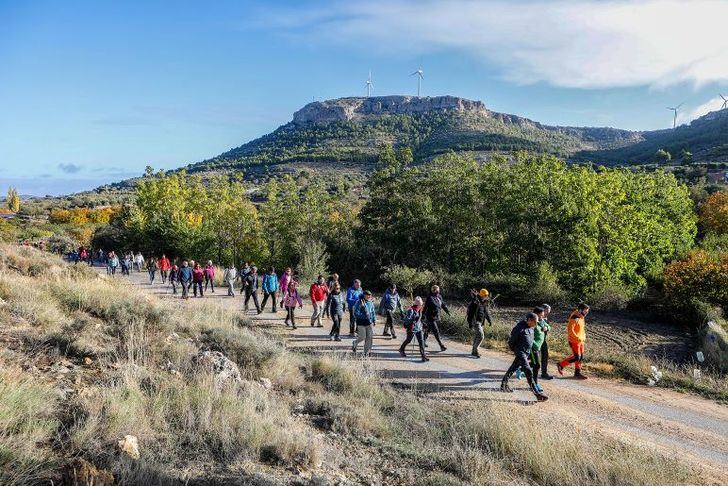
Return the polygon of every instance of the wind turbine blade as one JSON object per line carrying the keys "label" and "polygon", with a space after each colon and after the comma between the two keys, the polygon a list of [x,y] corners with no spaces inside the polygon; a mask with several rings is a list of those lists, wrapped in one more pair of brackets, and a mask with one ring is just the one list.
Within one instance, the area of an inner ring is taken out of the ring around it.
{"label": "wind turbine blade", "polygon": [[680,103],[679,105],[677,105],[676,109],[678,109],[685,103],[684,102]]}
{"label": "wind turbine blade", "polygon": [[411,72],[410,76],[413,76],[419,73],[419,71],[416,71],[412,73]]}
{"label": "wind turbine blade", "polygon": [[718,95],[725,101],[728,101],[728,99],[724,96],[722,94]]}

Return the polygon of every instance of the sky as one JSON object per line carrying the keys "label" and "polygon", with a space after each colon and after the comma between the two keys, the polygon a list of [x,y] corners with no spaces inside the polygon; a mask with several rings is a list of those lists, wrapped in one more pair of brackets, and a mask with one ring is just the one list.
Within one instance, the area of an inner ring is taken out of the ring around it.
{"label": "sky", "polygon": [[728,39],[724,28],[728,13],[728,1],[440,1],[412,0],[304,1],[127,1],[123,2],[0,0],[0,193],[10,184],[26,195],[67,194],[141,174],[147,165],[164,170],[207,159],[262,135],[291,120],[293,112],[312,100],[365,95],[368,72],[372,72],[374,95],[416,94],[416,79],[409,74],[421,67],[424,72],[422,96],[453,95],[482,100],[489,109],[524,116],[553,125],[608,126],[638,130],[666,128],[672,125],[672,113],[665,108],[683,103],[678,122],[684,123],[721,106],[720,92],[728,96]]}

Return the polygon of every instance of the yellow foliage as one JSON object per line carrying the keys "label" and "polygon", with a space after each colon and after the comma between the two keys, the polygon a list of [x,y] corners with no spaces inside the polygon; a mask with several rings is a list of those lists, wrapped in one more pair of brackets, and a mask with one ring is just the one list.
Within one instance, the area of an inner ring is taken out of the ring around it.
{"label": "yellow foliage", "polygon": [[700,212],[700,220],[703,226],[707,231],[711,231],[718,234],[723,234],[728,233],[728,192],[717,192],[709,197],[702,206]]}

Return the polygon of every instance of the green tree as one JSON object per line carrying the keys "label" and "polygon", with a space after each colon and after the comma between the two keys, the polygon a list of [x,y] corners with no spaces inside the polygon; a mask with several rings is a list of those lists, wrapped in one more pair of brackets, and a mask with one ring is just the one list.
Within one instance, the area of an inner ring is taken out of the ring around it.
{"label": "green tree", "polygon": [[20,198],[18,192],[13,186],[8,189],[6,202],[9,210],[15,213],[19,212],[20,206]]}

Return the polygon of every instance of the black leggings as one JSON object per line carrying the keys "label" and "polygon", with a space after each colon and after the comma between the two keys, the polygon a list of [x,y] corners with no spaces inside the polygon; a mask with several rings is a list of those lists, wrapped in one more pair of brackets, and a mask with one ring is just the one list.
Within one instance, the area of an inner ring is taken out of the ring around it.
{"label": "black leggings", "polygon": [[418,342],[420,354],[423,359],[425,358],[424,343],[423,335],[421,331],[414,332],[410,330],[406,330],[406,338],[402,344],[400,348],[400,353],[405,353],[406,348],[410,343],[415,336]]}
{"label": "black leggings", "polygon": [[544,336],[544,341],[541,348],[541,360],[540,358],[541,370],[542,376],[546,376],[548,373],[547,371],[549,355],[548,343],[546,339],[549,332],[546,332]]}
{"label": "black leggings", "polygon": [[290,323],[294,328],[296,327],[295,318],[295,306],[291,307],[285,307],[287,312],[286,317],[284,322],[287,326]]}
{"label": "black leggings", "polygon": [[528,355],[524,352],[516,352],[514,360],[506,372],[502,380],[503,384],[507,382],[515,371],[520,368],[526,376],[529,386],[533,393],[537,393],[534,385],[535,385],[533,378],[533,372],[530,365],[529,366]]}
{"label": "black leggings", "polygon": [[538,376],[540,368],[540,352],[532,350],[530,354],[530,358],[533,375],[533,381],[536,385],[538,382]]}
{"label": "black leggings", "polygon": [[339,337],[340,333],[340,328],[343,315],[342,313],[330,313],[331,318],[333,323],[332,328],[330,332],[330,336]]}
{"label": "black leggings", "polygon": [[432,321],[428,320],[426,328],[424,332],[424,342],[426,342],[430,333],[434,335],[436,340],[442,349],[444,346],[441,340],[439,329],[439,319],[433,319]]}
{"label": "black leggings", "polygon": [[214,279],[206,276],[205,279],[205,284],[204,288],[206,292],[209,284],[211,288],[211,290],[214,294]]}

